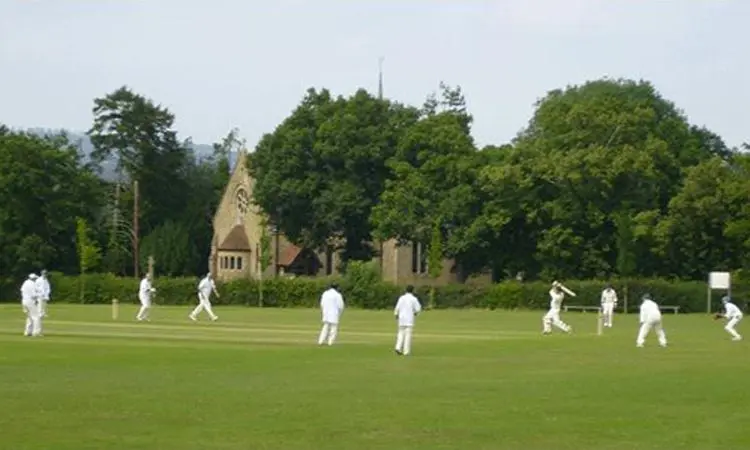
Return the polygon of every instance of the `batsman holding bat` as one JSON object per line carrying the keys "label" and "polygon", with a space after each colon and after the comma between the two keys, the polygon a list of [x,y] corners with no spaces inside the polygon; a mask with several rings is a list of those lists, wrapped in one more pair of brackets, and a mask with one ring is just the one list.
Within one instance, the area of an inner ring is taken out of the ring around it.
{"label": "batsman holding bat", "polygon": [[557,281],[553,281],[551,290],[549,291],[550,299],[550,308],[543,318],[543,334],[550,334],[552,330],[552,325],[567,333],[572,331],[571,327],[560,319],[560,310],[566,293],[572,296],[576,295],[575,293]]}

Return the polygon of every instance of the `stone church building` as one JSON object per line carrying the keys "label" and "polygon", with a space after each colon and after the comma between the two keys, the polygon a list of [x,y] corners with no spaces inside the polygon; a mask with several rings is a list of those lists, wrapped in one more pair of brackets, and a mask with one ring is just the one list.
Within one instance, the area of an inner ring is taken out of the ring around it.
{"label": "stone church building", "polygon": [[[214,217],[213,224],[214,231],[210,259],[210,269],[217,279],[226,281],[241,278],[257,279],[261,276],[260,247],[264,215],[252,200],[254,182],[247,169],[248,154],[243,151],[239,155]],[[323,276],[336,274],[340,259],[338,252],[326,251],[298,247],[286,239],[283,234],[275,233],[270,225],[267,232],[270,239],[271,263],[264,274],[264,278],[279,276]],[[379,264],[383,280],[398,284],[428,284],[434,281],[427,274],[427,254],[419,244],[399,245],[394,239],[382,243],[382,251],[373,259]],[[453,260],[444,260],[443,273],[434,282],[439,285],[458,281]]]}

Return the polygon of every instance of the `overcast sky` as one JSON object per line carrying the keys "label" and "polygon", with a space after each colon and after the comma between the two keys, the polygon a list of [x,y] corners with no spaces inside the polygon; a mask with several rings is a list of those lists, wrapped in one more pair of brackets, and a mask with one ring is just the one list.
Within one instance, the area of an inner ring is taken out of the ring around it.
{"label": "overcast sky", "polygon": [[385,96],[417,105],[442,81],[462,85],[475,120],[474,135],[479,145],[507,143],[528,121],[535,101],[549,90],[604,76],[647,79],[686,112],[691,122],[709,127],[733,146],[750,140],[750,31],[742,32],[750,17],[750,0],[462,0],[317,0],[299,1],[211,0],[118,0],[0,0],[0,122],[17,127],[46,127],[85,131],[90,125],[92,100],[125,84],[172,109],[182,138],[192,136],[196,143],[214,143],[236,125],[252,147],[263,133],[271,131],[297,105],[308,86],[327,87],[337,94],[349,94],[361,86],[376,93],[378,58],[384,56]]}

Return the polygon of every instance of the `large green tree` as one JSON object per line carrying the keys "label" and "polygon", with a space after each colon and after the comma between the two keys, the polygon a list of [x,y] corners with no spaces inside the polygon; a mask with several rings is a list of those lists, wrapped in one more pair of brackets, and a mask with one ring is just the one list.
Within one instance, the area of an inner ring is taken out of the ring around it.
{"label": "large green tree", "polygon": [[473,183],[477,167],[476,151],[471,138],[464,130],[462,122],[458,116],[448,113],[441,113],[423,118],[405,133],[399,144],[397,154],[388,161],[393,173],[393,178],[388,180],[380,202],[373,210],[371,220],[375,227],[377,237],[381,239],[396,238],[402,241],[413,241],[429,245],[434,224],[438,223],[445,240],[444,251],[446,256],[469,260],[468,255],[472,249],[464,239],[465,227],[470,224],[476,212],[477,198]]}
{"label": "large green tree", "polygon": [[532,276],[539,272],[539,261],[534,257],[537,251],[536,243],[543,230],[536,226],[545,212],[540,209],[541,203],[540,199],[549,195],[551,187],[527,159],[528,151],[511,146],[484,149],[481,153],[486,161],[479,171],[476,183],[481,194],[482,204],[473,221],[470,229],[474,239],[484,246],[476,254],[477,259],[484,262],[493,272],[494,278],[499,279],[515,277],[518,272],[523,272]]}
{"label": "large green tree", "polygon": [[[537,103],[535,112],[528,126],[514,142],[513,157],[484,171],[485,189],[492,192],[484,213],[494,217],[496,223],[507,222],[498,235],[513,260],[534,268],[528,271],[543,276],[604,276],[620,272],[651,272],[655,270],[652,249],[644,239],[650,234],[642,229],[654,226],[653,219],[666,211],[671,199],[680,189],[686,169],[714,156],[727,155],[728,149],[716,135],[707,130],[690,125],[684,115],[649,83],[626,80],[599,80],[551,92]],[[529,241],[534,242],[534,251],[529,253]],[[509,202],[502,198],[514,198],[522,201]],[[634,269],[633,257],[639,262]]]}
{"label": "large green tree", "polygon": [[102,186],[93,169],[84,163],[76,148],[69,144],[67,137],[63,135],[42,137],[21,132],[12,132],[6,128],[0,130],[0,241],[3,251],[0,255],[0,272],[16,276],[46,268],[69,272],[77,272],[78,264],[75,240],[76,218],[80,217],[91,222],[96,221],[103,200]]}
{"label": "large green tree", "polygon": [[396,153],[387,161],[393,175],[387,181],[379,203],[372,211],[371,220],[377,237],[381,239],[395,238],[401,241],[414,241],[429,247],[436,226],[441,235],[441,255],[456,259],[459,277],[484,269],[485,261],[475,255],[482,248],[481,238],[471,226],[479,210],[480,194],[476,187],[476,179],[485,158],[477,152],[470,131],[472,116],[468,113],[465,100],[460,88],[441,83],[440,92],[430,95],[421,110],[422,117],[404,133],[399,141]]}
{"label": "large green tree", "polygon": [[686,178],[680,191],[671,199],[667,213],[658,222],[655,232],[658,244],[657,251],[665,270],[665,275],[703,279],[708,272],[716,270],[733,270],[747,266],[750,240],[750,178],[742,165],[747,156],[739,156],[738,164],[733,164],[724,159],[716,157],[688,169]]}
{"label": "large green tree", "polygon": [[[153,256],[157,262],[155,266],[156,272],[161,275],[172,276],[183,276],[206,272],[206,259],[204,259],[202,267],[196,268],[196,262],[199,256],[197,247],[194,238],[191,234],[187,223],[181,222],[167,221],[156,228],[142,240],[140,249],[141,267],[146,267],[149,256]],[[203,269],[199,273],[196,269]]]}
{"label": "large green tree", "polygon": [[94,119],[92,128],[88,131],[94,150],[91,156],[97,163],[114,157],[117,161],[118,173],[128,186],[133,181],[139,182],[141,230],[146,235],[154,228],[167,220],[178,220],[183,212],[190,194],[188,172],[191,156],[185,145],[178,140],[174,125],[175,117],[170,111],[124,86],[105,96],[94,100]]}
{"label": "large green tree", "polygon": [[264,135],[250,159],[249,169],[256,181],[254,188],[254,200],[269,215],[270,221],[295,243],[314,248],[323,248],[331,242],[342,247],[344,261],[370,258],[373,250],[370,246],[372,228],[369,221],[371,210],[378,202],[391,171],[385,162],[394,155],[401,135],[417,120],[418,111],[387,100],[378,99],[361,89],[349,98],[331,96],[330,91],[310,89],[296,109],[272,133]]}

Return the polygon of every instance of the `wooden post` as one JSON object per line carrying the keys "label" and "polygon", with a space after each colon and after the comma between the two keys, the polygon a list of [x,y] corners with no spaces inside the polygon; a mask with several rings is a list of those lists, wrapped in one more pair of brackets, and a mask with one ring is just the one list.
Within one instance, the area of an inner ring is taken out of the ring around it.
{"label": "wooden post", "polygon": [[118,319],[119,311],[119,302],[116,298],[112,300],[112,317],[113,321]]}
{"label": "wooden post", "polygon": [[139,277],[139,185],[137,180],[133,182],[133,186],[134,204],[133,211],[133,246],[134,268],[134,276],[137,280]]}

